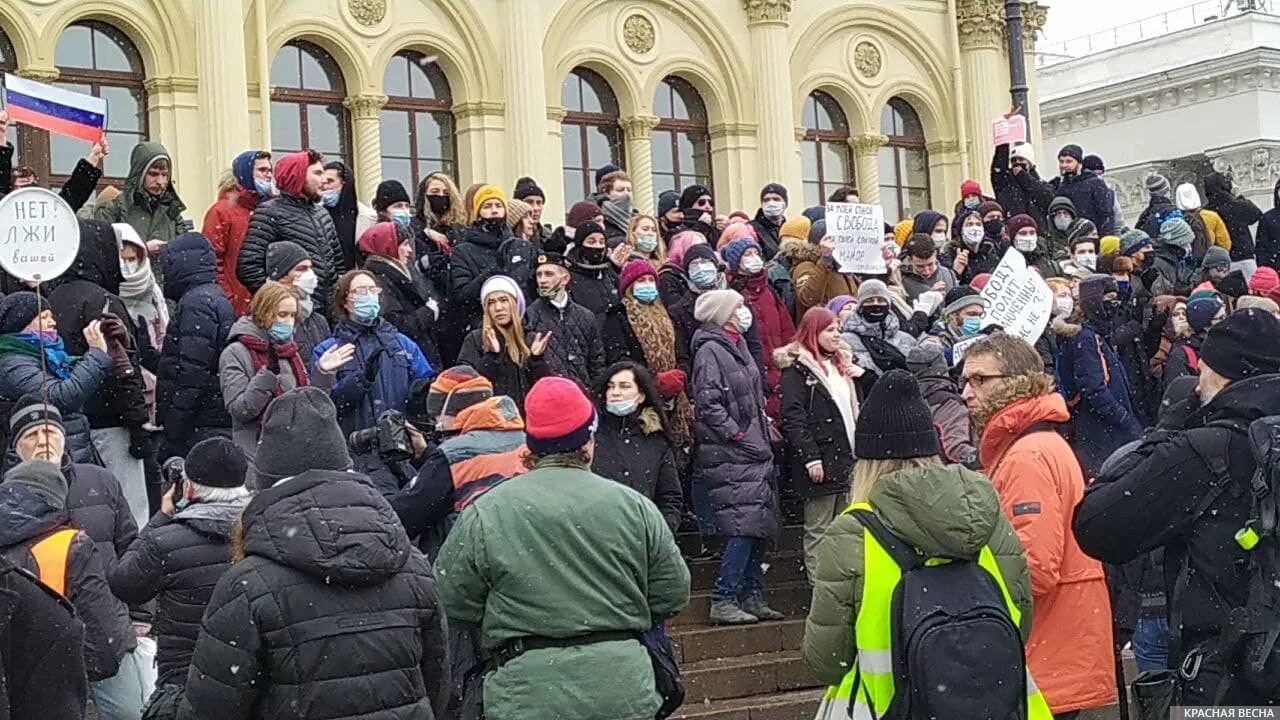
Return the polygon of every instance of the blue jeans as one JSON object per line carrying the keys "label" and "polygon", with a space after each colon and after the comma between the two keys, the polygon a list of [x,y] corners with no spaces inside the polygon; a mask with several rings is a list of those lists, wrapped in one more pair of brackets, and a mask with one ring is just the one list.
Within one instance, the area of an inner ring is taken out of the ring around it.
{"label": "blue jeans", "polygon": [[149,697],[154,690],[155,676],[154,670],[144,669],[136,652],[129,652],[122,658],[117,674],[113,677],[89,683],[89,694],[98,711],[98,717],[102,720],[138,720]]}
{"label": "blue jeans", "polygon": [[731,537],[726,542],[723,549],[719,572],[712,595],[713,601],[736,600],[764,593],[764,575],[763,566],[765,541],[759,538],[741,537]]}
{"label": "blue jeans", "polygon": [[691,479],[691,493],[694,513],[697,519],[699,534],[706,538],[716,536],[716,527],[708,489],[702,468],[694,462]]}
{"label": "blue jeans", "polygon": [[1162,617],[1138,619],[1131,642],[1137,668],[1140,672],[1167,669],[1168,663],[1168,651],[1169,629],[1167,619]]}

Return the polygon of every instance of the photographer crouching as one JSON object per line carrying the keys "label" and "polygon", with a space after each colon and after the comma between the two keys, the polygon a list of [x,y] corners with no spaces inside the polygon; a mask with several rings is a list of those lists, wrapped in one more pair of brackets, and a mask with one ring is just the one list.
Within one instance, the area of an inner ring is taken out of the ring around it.
{"label": "photographer crouching", "polygon": [[115,566],[108,579],[113,594],[133,606],[157,600],[152,633],[156,637],[158,676],[155,690],[147,704],[143,717],[156,720],[176,717],[203,616],[219,577],[232,565],[231,530],[251,497],[244,485],[247,466],[245,454],[229,439],[217,437],[198,442],[184,458],[172,457],[163,466],[165,488],[160,511],[153,516]]}
{"label": "photographer crouching", "polygon": [[389,501],[402,489],[409,486],[433,446],[434,428],[436,414],[431,412],[429,386],[425,379],[413,382],[404,412],[388,410],[379,415],[373,426],[351,432],[348,437],[348,446],[351,456],[353,470],[369,477],[375,489]]}

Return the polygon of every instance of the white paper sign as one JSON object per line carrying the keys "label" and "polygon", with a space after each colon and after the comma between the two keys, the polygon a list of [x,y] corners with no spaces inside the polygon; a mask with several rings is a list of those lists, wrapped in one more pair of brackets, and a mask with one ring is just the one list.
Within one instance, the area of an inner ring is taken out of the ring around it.
{"label": "white paper sign", "polygon": [[11,192],[0,200],[0,267],[17,278],[35,282],[44,282],[58,277],[70,267],[79,251],[80,233],[77,217],[71,207],[56,193],[39,187],[25,187]]}
{"label": "white paper sign", "polygon": [[888,272],[881,250],[884,233],[883,209],[878,205],[846,203],[827,203],[826,208],[827,231],[834,242],[833,257],[842,273],[883,274]]}
{"label": "white paper sign", "polygon": [[1008,335],[1015,335],[1033,344],[1040,338],[1051,316],[1053,305],[1053,293],[1038,272],[1028,267],[1022,253],[1011,247],[1005,254],[980,294],[989,302],[983,321],[983,326],[1000,325]]}

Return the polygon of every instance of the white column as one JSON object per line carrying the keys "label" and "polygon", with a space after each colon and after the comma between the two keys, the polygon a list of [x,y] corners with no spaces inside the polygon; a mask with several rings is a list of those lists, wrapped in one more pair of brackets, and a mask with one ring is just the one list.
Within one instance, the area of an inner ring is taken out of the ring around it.
{"label": "white column", "polygon": [[651,134],[659,122],[659,118],[651,115],[640,115],[622,119],[620,123],[624,133],[628,174],[631,178],[633,191],[633,206],[643,212],[650,213],[656,211],[656,200],[653,190]]}
{"label": "white column", "polygon": [[1009,110],[1010,105],[1007,55],[1002,49],[1004,42],[1004,13],[1002,0],[960,0],[957,17],[962,66],[966,78],[965,119],[970,143],[969,166],[963,170],[968,176],[978,180],[989,192],[989,167],[994,148],[992,141],[992,122]]}
{"label": "white column", "polygon": [[857,177],[857,187],[860,199],[865,203],[876,204],[879,199],[878,151],[888,143],[888,136],[876,133],[865,133],[851,137],[849,142],[854,158]]}
{"label": "white column", "polygon": [[342,104],[349,109],[352,118],[354,143],[353,150],[353,171],[357,184],[357,195],[366,202],[371,202],[382,179],[381,170],[380,112],[388,100],[387,96],[378,94],[364,94],[347,97]]}
{"label": "white column", "polygon": [[512,183],[518,177],[528,175],[543,183],[550,181],[539,161],[541,143],[546,142],[542,124],[547,112],[544,60],[541,43],[544,36],[543,15],[539,10],[540,3],[530,0],[502,0],[499,15],[502,19],[503,74],[508,165],[505,175]]}
{"label": "white column", "polygon": [[243,0],[202,0],[195,5],[197,15],[195,20],[197,55],[199,74],[198,96],[200,107],[204,109],[201,124],[204,128],[206,165],[211,162],[214,167],[228,166],[235,155],[250,148],[246,47]]}
{"label": "white column", "polygon": [[756,84],[756,108],[759,119],[756,188],[768,182],[786,182],[798,176],[798,170],[793,173],[793,167],[798,168],[798,159],[794,153],[794,124],[790,72],[790,53],[788,30],[792,0],[742,0],[748,19],[752,59]]}

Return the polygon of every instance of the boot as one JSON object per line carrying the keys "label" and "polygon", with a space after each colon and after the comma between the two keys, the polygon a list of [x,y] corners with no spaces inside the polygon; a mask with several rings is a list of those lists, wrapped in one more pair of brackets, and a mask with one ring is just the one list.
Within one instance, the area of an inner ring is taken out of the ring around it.
{"label": "boot", "polygon": [[785,615],[769,607],[761,594],[758,594],[749,596],[741,602],[741,608],[746,612],[757,617],[760,621],[775,621],[785,619]]}
{"label": "boot", "polygon": [[710,609],[709,620],[712,625],[739,625],[756,623],[760,620],[754,615],[746,612],[735,602],[731,600],[713,600]]}

